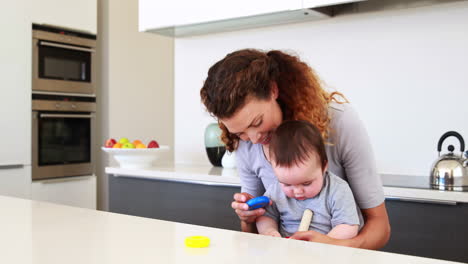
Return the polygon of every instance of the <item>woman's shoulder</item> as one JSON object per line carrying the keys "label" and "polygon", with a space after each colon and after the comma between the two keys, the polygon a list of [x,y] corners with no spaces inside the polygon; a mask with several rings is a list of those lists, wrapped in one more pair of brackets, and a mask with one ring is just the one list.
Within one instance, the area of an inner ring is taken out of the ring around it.
{"label": "woman's shoulder", "polygon": [[339,103],[333,102],[329,104],[330,126],[332,129],[337,128],[341,129],[346,128],[350,128],[360,123],[361,122],[359,116],[353,106],[349,103]]}
{"label": "woman's shoulder", "polygon": [[239,144],[237,149],[236,150],[236,155],[247,156],[255,155],[258,154],[258,144],[252,144],[252,142],[248,141],[239,140]]}
{"label": "woman's shoulder", "polygon": [[332,120],[341,120],[348,117],[353,116],[357,116],[357,114],[353,106],[349,103],[343,103],[331,102],[329,105],[328,110],[329,108],[329,114]]}

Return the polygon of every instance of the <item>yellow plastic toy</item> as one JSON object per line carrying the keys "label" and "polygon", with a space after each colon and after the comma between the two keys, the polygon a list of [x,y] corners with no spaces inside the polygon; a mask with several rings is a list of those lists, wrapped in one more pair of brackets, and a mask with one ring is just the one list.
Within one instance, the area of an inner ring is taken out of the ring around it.
{"label": "yellow plastic toy", "polygon": [[201,248],[208,247],[210,243],[210,239],[208,237],[202,236],[190,236],[185,239],[185,245],[189,247],[196,248]]}

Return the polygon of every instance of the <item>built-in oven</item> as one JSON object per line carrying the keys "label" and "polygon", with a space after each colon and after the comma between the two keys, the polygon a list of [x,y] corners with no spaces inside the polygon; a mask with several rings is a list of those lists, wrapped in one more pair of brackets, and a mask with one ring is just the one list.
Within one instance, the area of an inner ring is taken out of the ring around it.
{"label": "built-in oven", "polygon": [[64,93],[80,95],[95,95],[95,60],[96,35],[86,33],[78,31],[68,30],[55,27],[33,24],[33,43],[32,86],[33,94],[49,94]]}
{"label": "built-in oven", "polygon": [[86,97],[82,98],[39,95],[33,95],[32,108],[32,179],[37,180],[51,178],[65,177],[87,175],[93,175],[93,168],[92,145],[95,123],[95,113],[96,107],[95,98]]}

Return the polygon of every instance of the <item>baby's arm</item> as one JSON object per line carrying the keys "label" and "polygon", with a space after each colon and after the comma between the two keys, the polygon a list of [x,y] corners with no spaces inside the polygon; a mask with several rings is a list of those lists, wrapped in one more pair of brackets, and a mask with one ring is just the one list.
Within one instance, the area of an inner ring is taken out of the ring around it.
{"label": "baby's arm", "polygon": [[259,234],[272,236],[277,237],[281,237],[280,233],[278,231],[278,223],[273,219],[269,217],[265,216],[259,216],[261,217],[257,218],[256,224]]}
{"label": "baby's arm", "polygon": [[328,201],[332,217],[331,222],[332,224],[332,228],[327,235],[330,237],[337,239],[350,239],[354,237],[358,234],[360,222],[359,214],[359,210],[357,206],[352,192],[348,184],[343,180],[336,178],[334,184],[333,192],[330,196]]}
{"label": "baby's arm", "polygon": [[336,226],[327,234],[330,237],[337,239],[350,239],[356,236],[358,233],[359,226],[357,225],[340,224]]}

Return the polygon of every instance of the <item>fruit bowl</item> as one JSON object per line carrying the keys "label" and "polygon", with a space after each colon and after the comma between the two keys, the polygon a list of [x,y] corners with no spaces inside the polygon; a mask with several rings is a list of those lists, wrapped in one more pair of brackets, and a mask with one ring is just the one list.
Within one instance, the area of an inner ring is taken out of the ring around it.
{"label": "fruit bowl", "polygon": [[128,149],[116,148],[112,148],[102,147],[101,149],[106,152],[113,157],[119,164],[121,168],[132,169],[140,169],[151,168],[154,164],[159,158],[161,154],[169,150],[169,146],[161,146],[158,148],[144,148],[138,149],[134,148]]}

